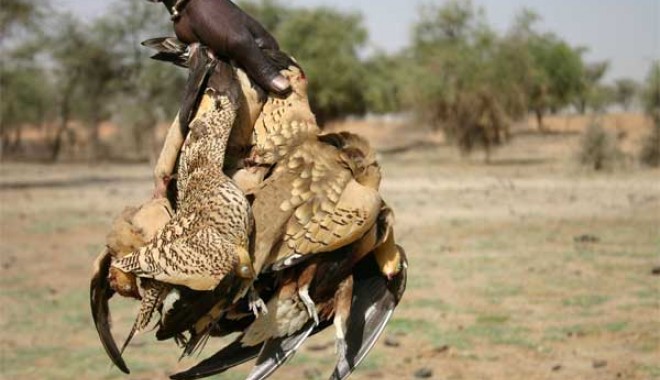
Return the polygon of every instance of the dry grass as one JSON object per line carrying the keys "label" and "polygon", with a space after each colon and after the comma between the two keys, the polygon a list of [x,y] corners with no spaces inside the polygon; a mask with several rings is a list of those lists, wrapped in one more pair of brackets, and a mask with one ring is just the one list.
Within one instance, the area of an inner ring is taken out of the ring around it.
{"label": "dry grass", "polygon": [[[401,345],[389,348],[381,341],[353,378],[410,378],[421,366],[433,369],[435,379],[660,379],[660,283],[650,270],[660,265],[660,212],[659,171],[636,168],[608,173],[586,173],[576,168],[573,159],[580,135],[571,133],[542,135],[520,132],[510,145],[496,152],[490,165],[482,165],[480,159],[461,160],[450,147],[426,147],[394,155],[383,155],[384,174],[383,193],[397,214],[397,238],[410,255],[409,289],[386,333]],[[126,378],[110,365],[99,343],[89,315],[86,293],[91,265],[113,216],[125,205],[142,201],[150,194],[149,166],[49,166],[5,164],[0,167],[1,249],[0,338],[2,379],[115,379]],[[148,334],[138,337],[125,353],[135,379],[163,379],[174,371],[190,365],[193,361],[177,362],[178,352],[171,343],[157,344]],[[333,363],[332,331],[314,337],[274,379],[327,378]],[[124,301],[115,303],[115,329],[120,337],[127,333],[136,304]],[[245,364],[220,379],[241,379],[250,369]],[[406,136],[386,137],[404,142]]]}

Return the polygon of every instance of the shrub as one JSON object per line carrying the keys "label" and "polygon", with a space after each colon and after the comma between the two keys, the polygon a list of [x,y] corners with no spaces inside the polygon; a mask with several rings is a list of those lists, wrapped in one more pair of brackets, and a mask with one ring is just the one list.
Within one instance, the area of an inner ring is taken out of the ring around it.
{"label": "shrub", "polygon": [[597,171],[614,168],[612,167],[622,159],[622,153],[619,148],[615,137],[604,129],[601,124],[597,122],[592,122],[584,133],[580,142],[580,148],[578,158],[580,163],[585,166]]}

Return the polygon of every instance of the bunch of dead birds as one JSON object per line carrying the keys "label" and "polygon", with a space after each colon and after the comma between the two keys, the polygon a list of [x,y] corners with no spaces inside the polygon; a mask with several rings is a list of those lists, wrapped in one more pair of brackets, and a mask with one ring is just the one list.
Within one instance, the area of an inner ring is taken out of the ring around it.
{"label": "bunch of dead birds", "polygon": [[[214,56],[206,47],[197,44],[188,46],[168,37],[144,42],[159,52],[153,57],[188,68],[189,76],[179,114],[170,128],[155,170],[155,197],[136,207],[128,207],[114,222],[103,251],[96,261],[90,292],[92,315],[101,341],[112,362],[125,373],[130,373],[122,355],[132,337],[155,324],[157,340],[173,340],[188,356],[202,349],[208,339],[239,333],[234,341],[193,367],[170,377],[174,379],[194,379],[214,375],[256,358],[248,379],[265,379],[290,358],[308,337],[333,325],[335,330],[337,362],[330,379],[346,379],[365,357],[383,331],[405,290],[407,261],[403,249],[394,243],[393,214],[379,193],[381,174],[375,153],[361,136],[345,132],[322,134],[307,100],[307,80],[301,67],[283,52],[266,51],[291,84],[291,92],[283,96],[268,94],[249,80],[243,71]],[[109,300],[115,293],[140,300],[139,313],[121,350],[111,335]]]}

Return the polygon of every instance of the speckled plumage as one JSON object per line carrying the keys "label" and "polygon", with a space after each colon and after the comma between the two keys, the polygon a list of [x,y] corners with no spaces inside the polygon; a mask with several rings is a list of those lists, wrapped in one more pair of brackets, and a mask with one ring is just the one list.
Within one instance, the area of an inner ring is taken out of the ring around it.
{"label": "speckled plumage", "polygon": [[[222,170],[226,146],[236,114],[236,109],[227,96],[217,94],[209,88],[203,97],[198,111],[190,126],[190,132],[183,145],[178,172],[178,193],[177,212],[153,240],[143,247],[129,255],[113,262],[112,266],[124,272],[132,273],[139,277],[170,285],[182,285],[198,291],[213,290],[228,273],[235,271],[239,278],[243,278],[245,283],[238,294],[227,295],[233,300],[236,296],[242,296],[248,289],[254,277],[249,254],[249,239],[253,223],[250,205],[244,194]],[[160,287],[151,286],[144,289],[143,302],[149,302],[151,307],[142,307],[136,323],[138,330],[146,326],[145,318],[159,303],[164,295]],[[154,302],[154,291],[159,294]]]}

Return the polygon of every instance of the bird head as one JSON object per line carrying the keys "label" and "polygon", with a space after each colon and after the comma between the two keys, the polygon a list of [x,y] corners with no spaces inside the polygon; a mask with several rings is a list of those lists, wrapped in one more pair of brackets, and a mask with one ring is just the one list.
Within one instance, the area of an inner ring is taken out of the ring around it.
{"label": "bird head", "polygon": [[334,146],[340,150],[340,158],[343,162],[351,171],[356,181],[362,185],[378,190],[381,179],[381,173],[375,152],[366,139],[359,135],[347,132],[340,132],[338,133],[331,133],[319,136],[319,140]]}

